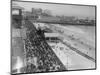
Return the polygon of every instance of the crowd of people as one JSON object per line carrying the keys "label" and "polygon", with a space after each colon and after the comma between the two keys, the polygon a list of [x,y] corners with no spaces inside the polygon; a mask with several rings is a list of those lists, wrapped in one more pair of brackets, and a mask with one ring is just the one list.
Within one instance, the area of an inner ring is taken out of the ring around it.
{"label": "crowd of people", "polygon": [[25,60],[26,64],[25,71],[26,73],[41,72],[46,72],[55,71],[59,71],[66,70],[66,69],[59,59],[53,51],[52,49],[47,43],[44,37],[45,36],[40,36],[43,35],[42,31],[40,30],[38,31],[30,21],[25,21],[27,26],[27,39],[25,39],[25,52],[26,50],[25,54],[26,62]]}

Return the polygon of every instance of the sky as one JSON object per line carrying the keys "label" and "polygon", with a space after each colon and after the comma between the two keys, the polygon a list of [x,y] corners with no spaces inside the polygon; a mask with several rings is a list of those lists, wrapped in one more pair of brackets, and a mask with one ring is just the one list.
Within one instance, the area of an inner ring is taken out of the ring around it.
{"label": "sky", "polygon": [[91,18],[95,18],[95,7],[93,6],[84,6],[80,5],[82,6],[76,5],[71,5],[65,4],[67,5],[59,4],[52,4],[48,3],[50,4],[46,3],[41,3],[31,2],[27,2],[13,1],[13,3],[17,4],[17,5],[22,7],[26,9],[24,10],[31,11],[31,8],[41,8],[45,10],[46,9],[50,10],[51,11],[53,15],[60,15],[71,16],[75,16],[79,18],[83,18],[87,17]]}

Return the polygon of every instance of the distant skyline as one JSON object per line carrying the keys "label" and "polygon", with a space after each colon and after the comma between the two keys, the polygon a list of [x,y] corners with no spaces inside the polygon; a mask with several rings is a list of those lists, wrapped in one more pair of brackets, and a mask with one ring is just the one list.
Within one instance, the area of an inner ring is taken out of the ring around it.
{"label": "distant skyline", "polygon": [[22,7],[27,11],[31,11],[31,8],[40,8],[44,10],[47,9],[51,11],[53,15],[59,15],[70,16],[74,16],[80,18],[84,18],[88,17],[91,18],[95,18],[95,7],[93,6],[81,6],[73,5],[69,5],[65,4],[67,5],[64,5],[60,4],[62,5],[58,4],[54,4],[42,3],[28,2],[27,2],[13,1],[13,3],[17,4],[17,5]]}

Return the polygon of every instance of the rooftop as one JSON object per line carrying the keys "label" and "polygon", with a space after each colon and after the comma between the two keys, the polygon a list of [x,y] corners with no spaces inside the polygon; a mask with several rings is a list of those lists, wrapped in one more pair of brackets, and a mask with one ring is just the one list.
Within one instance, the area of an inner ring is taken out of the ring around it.
{"label": "rooftop", "polygon": [[57,33],[44,33],[45,37],[58,37],[61,36]]}

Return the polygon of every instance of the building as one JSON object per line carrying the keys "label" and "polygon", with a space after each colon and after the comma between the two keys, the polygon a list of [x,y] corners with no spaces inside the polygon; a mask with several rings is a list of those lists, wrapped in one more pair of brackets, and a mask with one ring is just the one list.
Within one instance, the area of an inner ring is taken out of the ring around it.
{"label": "building", "polygon": [[58,33],[44,33],[45,37],[45,40],[46,38],[47,42],[51,42],[58,43],[59,41],[59,37],[58,39],[59,35]]}
{"label": "building", "polygon": [[[25,9],[19,6],[13,5],[12,6],[12,20],[12,25],[16,25],[12,27],[19,28],[21,28],[22,22],[21,24],[22,20],[22,10]],[[13,23],[17,23],[15,24],[13,24]]]}

